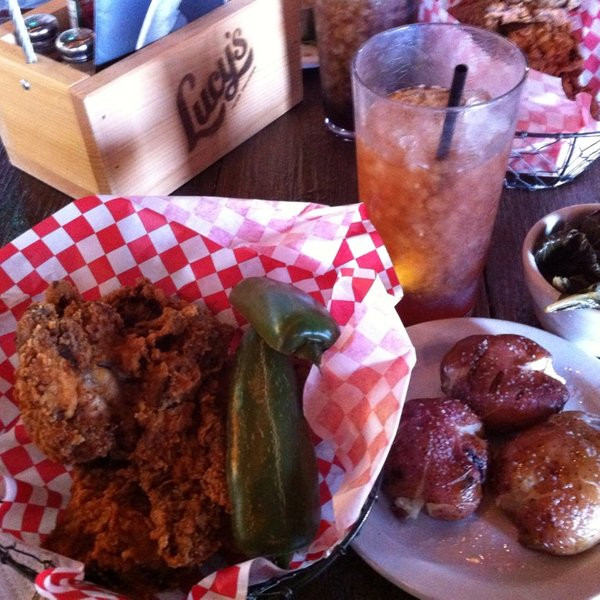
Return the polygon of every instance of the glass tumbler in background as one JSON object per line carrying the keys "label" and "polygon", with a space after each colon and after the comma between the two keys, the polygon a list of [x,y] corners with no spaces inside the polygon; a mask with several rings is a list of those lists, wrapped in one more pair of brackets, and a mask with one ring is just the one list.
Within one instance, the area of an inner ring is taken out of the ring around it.
{"label": "glass tumbler in background", "polygon": [[417,0],[315,0],[313,8],[320,69],[320,76],[326,125],[331,131],[345,139],[353,139],[354,135],[351,75],[351,65],[354,55],[362,43],[375,34],[386,29],[409,23],[416,18]]}
{"label": "glass tumbler in background", "polygon": [[[353,81],[359,199],[365,203],[369,217],[381,236],[391,257],[404,293],[397,309],[405,325],[436,319],[467,316],[473,308],[491,237],[516,123],[521,90],[527,75],[526,59],[517,46],[495,33],[455,24],[413,24],[376,34],[359,49],[353,64]],[[468,69],[461,106],[447,108],[450,87],[456,65],[466,65]],[[440,151],[444,122],[451,133],[447,152]]]}

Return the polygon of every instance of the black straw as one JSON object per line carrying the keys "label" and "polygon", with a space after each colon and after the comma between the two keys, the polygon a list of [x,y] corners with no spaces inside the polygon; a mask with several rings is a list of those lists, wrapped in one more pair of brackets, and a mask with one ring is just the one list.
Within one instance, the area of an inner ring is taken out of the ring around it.
{"label": "black straw", "polygon": [[[456,107],[460,105],[468,70],[467,64],[458,64],[455,68],[450,90],[447,107]],[[454,132],[456,119],[457,115],[455,111],[448,111],[445,118],[440,141],[436,155],[437,160],[442,160],[446,158],[449,152]]]}

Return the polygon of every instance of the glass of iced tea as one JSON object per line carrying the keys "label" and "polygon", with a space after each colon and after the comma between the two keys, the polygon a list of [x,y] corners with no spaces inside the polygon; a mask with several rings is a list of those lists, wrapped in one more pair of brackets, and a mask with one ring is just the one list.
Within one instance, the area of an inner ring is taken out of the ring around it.
{"label": "glass of iced tea", "polygon": [[360,45],[373,35],[381,31],[411,22],[416,17],[417,0],[314,0],[314,18],[319,57],[319,69],[326,126],[334,133],[344,139],[354,139],[351,73],[352,60]]}
{"label": "glass of iced tea", "polygon": [[[406,325],[434,319],[467,316],[473,308],[491,237],[516,124],[520,95],[527,73],[526,59],[517,46],[495,33],[462,25],[435,23],[421,23],[387,30],[370,38],[356,53],[352,70],[359,194],[391,257],[404,293],[397,310]],[[448,107],[449,93],[456,65],[467,66],[466,79],[456,107]]]}

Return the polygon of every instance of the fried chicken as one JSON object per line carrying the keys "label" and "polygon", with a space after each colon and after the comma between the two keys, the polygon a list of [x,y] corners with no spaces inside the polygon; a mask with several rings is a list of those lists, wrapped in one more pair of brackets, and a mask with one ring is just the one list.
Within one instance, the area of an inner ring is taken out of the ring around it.
{"label": "fried chicken", "polygon": [[579,51],[578,44],[572,33],[569,23],[564,23],[559,25],[545,22],[536,22],[527,24],[507,31],[507,37],[519,46],[527,56],[531,68],[555,76],[563,78],[574,74],[578,77],[583,69],[583,59]]}
{"label": "fried chicken", "polygon": [[[86,302],[64,281],[51,287],[46,302],[31,306],[18,326],[19,363],[17,388],[25,425],[36,443],[64,463],[76,463],[70,504],[46,543],[47,548],[81,561],[94,570],[116,574],[128,585],[151,571],[158,580],[166,573],[196,567],[214,555],[228,536],[229,499],[225,474],[225,391],[231,328],[222,324],[207,310],[167,296],[145,280],[131,288],[122,288],[96,302]],[[113,393],[101,395],[97,385],[93,386],[95,404],[90,398],[90,373],[99,367],[107,371]],[[47,418],[66,405],[71,409],[61,420]],[[48,443],[57,427],[60,423],[61,444]],[[54,385],[66,372],[72,386]]]}
{"label": "fried chicken", "polygon": [[509,26],[522,25],[534,23],[546,23],[559,26],[568,23],[568,15],[570,11],[577,9],[580,5],[579,0],[460,0],[462,1],[452,6],[449,11],[455,18],[464,23],[504,33]]}
{"label": "fried chicken", "polygon": [[107,465],[95,467],[76,467],[73,472],[72,496],[68,505],[61,517],[59,525],[47,539],[45,546],[65,556],[75,557],[88,565],[99,565],[108,570],[131,572],[145,565],[148,570],[166,569],[165,563],[159,556],[156,542],[150,536],[152,527],[150,503],[136,481],[137,475],[132,467],[111,468]]}
{"label": "fried chicken", "polygon": [[107,455],[115,443],[116,426],[113,420],[113,404],[120,402],[121,392],[119,384],[110,366],[114,361],[114,345],[120,337],[123,322],[116,310],[104,302],[86,303],[66,281],[53,283],[48,290],[46,303],[32,303],[17,325],[17,343],[19,363],[16,373],[15,394],[25,426],[35,444],[51,459],[67,464],[83,462]]}
{"label": "fried chicken", "polygon": [[[581,6],[579,0],[463,0],[449,8],[449,13],[462,23],[491,30],[505,36],[518,45],[527,57],[530,67],[541,72],[561,78],[563,89],[568,99],[574,99],[576,94],[590,90],[579,82],[579,78],[583,71],[583,58],[579,50],[579,42],[574,33],[570,22],[569,13]],[[592,116],[596,119],[600,117],[595,100],[592,105]]]}

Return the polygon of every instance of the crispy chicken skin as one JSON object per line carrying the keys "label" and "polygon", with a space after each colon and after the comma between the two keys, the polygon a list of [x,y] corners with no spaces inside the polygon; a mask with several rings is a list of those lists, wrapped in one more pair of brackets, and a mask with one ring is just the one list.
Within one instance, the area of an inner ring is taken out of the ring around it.
{"label": "crispy chicken skin", "polygon": [[75,557],[87,564],[101,564],[104,568],[119,571],[130,571],[144,564],[149,569],[165,568],[165,563],[159,556],[156,542],[151,539],[152,522],[150,516],[150,504],[137,483],[132,467],[111,468],[99,466],[95,467],[78,467],[73,470],[72,495],[69,504],[61,517],[59,527],[47,538],[45,546],[66,556]]}
{"label": "crispy chicken skin", "polygon": [[65,281],[53,283],[48,290],[46,302],[32,304],[17,324],[17,343],[19,363],[16,373],[15,394],[25,426],[35,444],[51,459],[64,463],[79,463],[107,455],[115,443],[116,426],[112,416],[112,406],[120,400],[120,386],[110,366],[114,361],[114,346],[122,331],[122,320],[114,308],[103,302],[84,302],[76,291]]}
{"label": "crispy chicken skin", "polygon": [[[139,579],[141,573],[153,572],[159,580],[165,571],[199,566],[217,551],[227,537],[229,502],[225,473],[225,396],[231,328],[218,322],[208,310],[168,296],[145,280],[130,288],[122,288],[98,301],[85,303],[65,281],[51,286],[46,302],[31,306],[19,324],[18,398],[27,430],[42,450],[65,464],[75,464],[71,500],[45,547],[83,562],[94,570],[116,573],[126,582]],[[100,368],[107,372],[111,394],[97,384],[91,373]],[[71,387],[54,383],[67,377]],[[60,419],[55,416],[61,409],[65,413]],[[60,444],[53,441],[59,432]]]}
{"label": "crispy chicken skin", "polygon": [[482,485],[485,479],[487,467],[487,442],[480,436],[483,429],[480,419],[462,402],[448,398],[420,398],[408,401],[404,407],[398,431],[384,468],[383,489],[392,503],[392,508],[399,517],[417,517],[422,507],[432,517],[445,520],[455,520],[467,517],[477,509],[482,497]]}
{"label": "crispy chicken skin", "polygon": [[571,13],[581,6],[580,0],[462,0],[450,6],[449,13],[462,23],[495,31],[507,37],[521,48],[527,57],[530,68],[561,78],[563,89],[567,97],[572,101],[579,92],[589,92],[592,97],[590,111],[594,119],[600,119],[600,109],[593,90],[580,81],[584,66],[584,59],[579,49],[580,43],[571,24]]}
{"label": "crispy chicken skin", "polygon": [[550,417],[546,422],[522,432],[504,445],[495,464],[495,485],[497,493],[497,503],[512,519],[519,530],[520,540],[524,545],[556,555],[570,555],[582,552],[600,542],[600,418],[578,411],[566,411]]}

